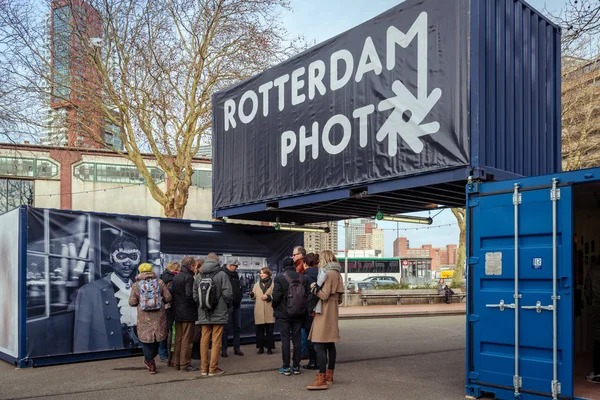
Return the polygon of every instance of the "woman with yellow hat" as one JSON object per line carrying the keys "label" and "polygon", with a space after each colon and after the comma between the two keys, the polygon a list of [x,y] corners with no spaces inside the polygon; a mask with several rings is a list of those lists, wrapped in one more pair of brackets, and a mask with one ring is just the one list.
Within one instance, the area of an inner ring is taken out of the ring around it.
{"label": "woman with yellow hat", "polygon": [[155,358],[158,353],[159,343],[167,338],[167,322],[165,308],[165,303],[171,303],[171,295],[162,280],[158,279],[156,275],[152,270],[152,265],[147,263],[142,263],[138,268],[139,273],[136,278],[136,281],[132,287],[129,302],[130,307],[137,306],[137,329],[138,337],[142,345],[142,349],[144,356],[144,365],[147,367],[150,374],[156,374],[156,369]]}

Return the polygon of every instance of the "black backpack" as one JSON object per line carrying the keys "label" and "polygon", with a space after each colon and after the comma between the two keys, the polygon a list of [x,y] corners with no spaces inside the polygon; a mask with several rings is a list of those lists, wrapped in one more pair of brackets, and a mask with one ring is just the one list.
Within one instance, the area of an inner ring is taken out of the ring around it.
{"label": "black backpack", "polygon": [[208,312],[212,312],[217,307],[219,298],[218,294],[218,290],[213,279],[213,278],[219,271],[211,274],[200,274],[201,279],[198,286],[201,308]]}
{"label": "black backpack", "polygon": [[284,273],[284,277],[289,284],[287,296],[286,311],[290,317],[299,317],[305,315],[307,310],[307,306],[306,293],[305,288],[301,280],[297,279],[293,279]]}

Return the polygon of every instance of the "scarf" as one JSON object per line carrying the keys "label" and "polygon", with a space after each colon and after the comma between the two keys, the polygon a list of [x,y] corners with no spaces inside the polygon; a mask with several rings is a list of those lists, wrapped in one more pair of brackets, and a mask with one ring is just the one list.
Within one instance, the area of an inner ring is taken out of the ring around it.
{"label": "scarf", "polygon": [[[320,269],[318,274],[317,281],[316,291],[320,290],[324,283],[326,279],[327,275],[327,271],[334,270],[340,273],[341,269],[340,264],[336,262],[332,262],[327,264]],[[315,313],[320,314],[322,313],[322,301],[320,298],[314,309]]]}
{"label": "scarf", "polygon": [[111,276],[111,281],[119,290],[115,292],[115,296],[118,301],[118,305],[120,313],[120,322],[128,326],[137,326],[137,307],[133,307],[129,306],[129,299],[131,291],[131,282],[127,285],[119,278],[113,273]]}
{"label": "scarf", "polygon": [[272,283],[272,281],[271,277],[266,277],[268,278],[262,279],[260,280],[259,285],[260,288],[263,293],[264,294],[265,294],[267,290],[268,290]]}

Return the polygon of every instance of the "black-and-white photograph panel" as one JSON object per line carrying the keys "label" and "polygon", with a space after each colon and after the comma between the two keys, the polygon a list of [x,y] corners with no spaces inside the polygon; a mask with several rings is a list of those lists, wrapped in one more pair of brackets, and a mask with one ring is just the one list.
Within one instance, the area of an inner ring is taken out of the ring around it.
{"label": "black-and-white photograph panel", "polygon": [[18,358],[19,330],[18,328],[19,304],[19,221],[20,214],[19,209],[15,209],[0,216],[0,255],[0,352],[14,358]]}
{"label": "black-and-white photograph panel", "polygon": [[[137,309],[128,305],[130,291],[141,263],[150,263],[159,276],[170,261],[179,261],[187,254],[201,259],[211,252],[218,253],[223,264],[233,256],[243,264],[239,267],[240,281],[246,286],[254,284],[259,269],[266,265],[276,273],[283,258],[290,253],[294,245],[302,244],[302,233],[279,232],[268,227],[258,226],[204,223],[153,218],[28,208],[27,237],[27,344],[27,357],[32,358],[60,355],[139,348],[137,333]],[[243,312],[242,335],[248,338],[254,335],[253,312]]]}

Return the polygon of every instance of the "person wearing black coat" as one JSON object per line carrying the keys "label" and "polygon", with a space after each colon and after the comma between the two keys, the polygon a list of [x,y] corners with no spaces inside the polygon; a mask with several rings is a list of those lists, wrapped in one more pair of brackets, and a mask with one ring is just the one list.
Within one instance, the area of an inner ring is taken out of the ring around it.
{"label": "person wearing black coat", "polygon": [[240,263],[236,258],[222,267],[222,269],[228,277],[232,287],[233,298],[232,302],[229,306],[228,313],[228,322],[225,326],[222,338],[222,342],[221,357],[228,357],[227,351],[228,339],[230,334],[233,333],[233,340],[234,354],[240,356],[244,356],[244,355],[240,348],[241,343],[240,339],[241,325],[241,312],[242,292],[240,279],[237,270]]}
{"label": "person wearing black coat", "polygon": [[[308,279],[309,285],[317,282],[318,274],[319,270],[318,266],[319,262],[319,255],[315,253],[310,253],[305,256],[304,260],[306,265],[304,276]],[[310,332],[314,318],[313,314],[313,309],[316,304],[318,297],[309,292],[307,302],[308,306],[306,315],[303,322],[303,329],[308,333]],[[318,369],[317,354],[313,343],[308,338],[306,344],[309,356],[309,360],[308,364],[303,366],[304,369],[314,370]]]}
{"label": "person wearing black coat", "polygon": [[[165,310],[167,321],[167,339],[159,343],[159,356],[161,362],[169,362],[169,367],[171,360],[172,354],[169,350],[171,346],[171,340],[172,328],[174,321],[173,309],[170,304],[165,305]],[[171,291],[172,282],[175,276],[180,270],[180,264],[176,262],[170,262],[165,270],[161,275],[160,279],[164,282],[165,286]]]}
{"label": "person wearing black coat", "polygon": [[196,371],[199,369],[191,367],[191,356],[194,331],[194,325],[198,318],[198,306],[193,296],[194,278],[194,269],[196,262],[193,257],[184,257],[182,261],[181,271],[173,278],[171,290],[173,301],[173,310],[175,325],[175,350],[172,362],[172,366],[178,370],[191,371]]}
{"label": "person wearing black coat", "polygon": [[[300,373],[301,349],[301,330],[305,315],[295,316],[290,316],[287,309],[287,298],[290,285],[285,276],[292,280],[300,280],[305,288],[305,295],[308,296],[310,289],[308,278],[296,272],[294,262],[290,257],[283,260],[283,271],[274,278],[274,284],[272,305],[274,309],[274,314],[278,321],[280,330],[282,351],[282,368],[279,369],[279,373],[287,376]],[[290,339],[293,343],[293,363],[290,369]]]}

